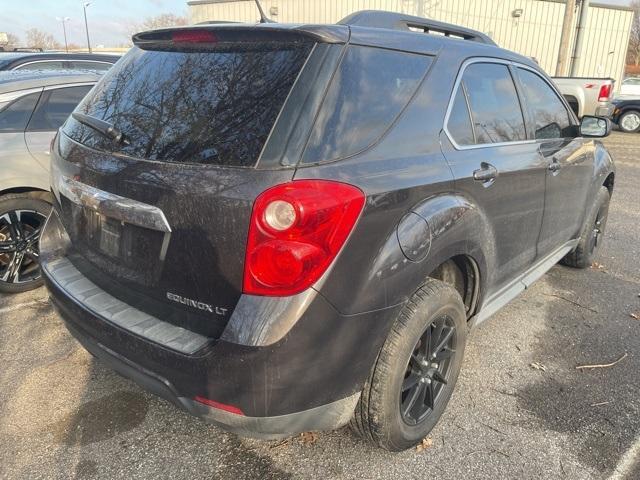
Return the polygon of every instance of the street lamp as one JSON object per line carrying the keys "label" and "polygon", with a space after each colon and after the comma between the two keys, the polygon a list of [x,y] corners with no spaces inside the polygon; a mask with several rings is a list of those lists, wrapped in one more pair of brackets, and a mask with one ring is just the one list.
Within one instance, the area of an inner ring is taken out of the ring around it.
{"label": "street lamp", "polygon": [[66,25],[65,23],[70,20],[70,17],[56,17],[57,20],[62,22],[63,30],[65,45],[65,50],[68,54],[68,47],[66,31]]}
{"label": "street lamp", "polygon": [[86,34],[87,40],[87,44],[89,53],[92,53],[91,45],[90,42],[88,26],[87,19],[87,14],[86,10],[89,5],[91,5],[91,2],[84,2],[83,5],[84,17]]}

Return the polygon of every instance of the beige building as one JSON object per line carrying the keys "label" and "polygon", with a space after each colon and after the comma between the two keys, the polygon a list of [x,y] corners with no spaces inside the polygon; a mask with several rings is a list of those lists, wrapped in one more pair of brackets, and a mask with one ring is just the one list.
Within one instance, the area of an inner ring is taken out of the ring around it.
{"label": "beige building", "polygon": [[[396,11],[463,25],[489,34],[500,46],[537,59],[542,67],[552,76],[555,72],[565,6],[564,0],[262,0],[261,4],[268,15],[277,22],[310,23],[333,23],[353,12],[366,9],[375,9]],[[629,8],[592,3],[588,13],[588,22],[577,76],[613,77],[619,84],[623,76],[625,59],[633,13]],[[259,18],[254,0],[193,0],[187,2],[192,23],[212,20],[254,22]]]}

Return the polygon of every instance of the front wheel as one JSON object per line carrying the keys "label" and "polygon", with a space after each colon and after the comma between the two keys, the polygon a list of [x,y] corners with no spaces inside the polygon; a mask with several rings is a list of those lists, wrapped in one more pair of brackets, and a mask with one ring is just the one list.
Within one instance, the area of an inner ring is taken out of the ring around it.
{"label": "front wheel", "polygon": [[0,196],[0,292],[13,293],[28,291],[43,284],[39,263],[39,243],[40,233],[48,215],[51,207],[48,203],[42,200],[30,197],[26,194]]}
{"label": "front wheel", "polygon": [[640,112],[633,110],[624,113],[618,120],[618,124],[621,130],[626,133],[634,133],[640,131]]}
{"label": "front wheel", "polygon": [[580,236],[578,243],[574,250],[565,256],[562,261],[563,264],[576,268],[586,268],[590,267],[604,239],[604,234],[608,216],[610,197],[608,189],[603,186],[599,190],[589,212],[586,217]]}
{"label": "front wheel", "polygon": [[445,409],[453,391],[461,366],[466,338],[466,316],[463,302],[459,294],[453,287],[438,280],[429,279],[413,296],[397,318],[380,352],[376,363],[365,385],[351,423],[352,428],[363,438],[373,444],[391,451],[401,451],[416,445],[433,429]]}

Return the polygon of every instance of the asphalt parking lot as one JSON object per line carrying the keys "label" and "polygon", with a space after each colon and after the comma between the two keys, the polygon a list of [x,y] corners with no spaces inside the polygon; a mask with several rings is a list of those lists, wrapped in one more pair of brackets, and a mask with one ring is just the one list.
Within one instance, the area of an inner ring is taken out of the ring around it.
{"label": "asphalt parking lot", "polygon": [[[240,479],[331,478],[341,479],[436,478],[520,478],[568,478],[573,479],[640,478],[640,319],[640,285],[640,135],[613,134],[606,141],[617,162],[618,172],[605,243],[597,265],[584,271],[555,266],[543,279],[471,334],[461,377],[447,412],[432,434],[425,450],[392,454],[370,448],[346,429],[270,442],[242,439],[195,419],[147,393],[98,363],[69,335],[48,302],[45,289],[13,296],[0,296],[0,478],[190,478]],[[616,365],[607,368],[577,369],[582,364],[608,364],[623,357]]]}

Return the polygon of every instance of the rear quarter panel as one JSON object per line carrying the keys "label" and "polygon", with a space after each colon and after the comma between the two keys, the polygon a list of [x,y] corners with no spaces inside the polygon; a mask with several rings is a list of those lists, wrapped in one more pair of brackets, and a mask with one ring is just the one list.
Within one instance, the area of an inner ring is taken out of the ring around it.
{"label": "rear quarter panel", "polygon": [[[342,314],[354,314],[386,308],[405,302],[440,263],[454,255],[465,253],[473,256],[483,275],[490,266],[493,248],[492,236],[480,209],[454,192],[453,175],[442,153],[439,138],[455,77],[463,58],[457,47],[440,53],[415,97],[390,131],[370,149],[356,156],[336,162],[297,169],[295,178],[328,178],[356,185],[365,193],[367,200],[363,213],[343,250],[329,271],[316,287]],[[427,220],[430,229],[429,251],[424,259],[413,261],[404,254],[398,238],[398,226],[410,211]]]}
{"label": "rear quarter panel", "polygon": [[17,188],[26,188],[44,190],[49,191],[49,178],[48,171],[33,158],[27,149],[23,132],[5,132],[0,134],[0,166],[0,194],[7,190]]}

